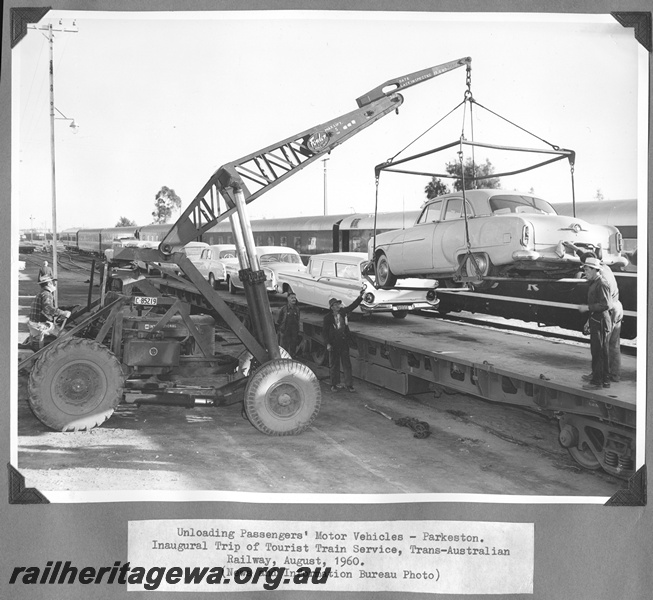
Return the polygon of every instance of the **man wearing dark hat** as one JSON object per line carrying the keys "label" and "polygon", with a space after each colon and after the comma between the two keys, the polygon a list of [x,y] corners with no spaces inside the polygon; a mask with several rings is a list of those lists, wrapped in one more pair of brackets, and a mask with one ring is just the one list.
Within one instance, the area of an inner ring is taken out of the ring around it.
{"label": "man wearing dark hat", "polygon": [[57,317],[69,318],[71,314],[70,311],[65,311],[55,307],[54,298],[54,292],[56,288],[56,281],[50,276],[40,278],[39,283],[41,290],[34,300],[31,306],[28,322],[28,326],[30,333],[30,343],[32,348],[35,352],[43,348],[45,336],[53,332],[55,326],[53,321]]}
{"label": "man wearing dark hat", "polygon": [[[619,288],[614,274],[610,268],[604,265],[601,271],[601,276],[607,283],[610,291],[612,302],[612,307],[610,311],[612,320],[612,329],[608,340],[609,352],[609,378],[611,382],[619,382],[621,374],[621,361],[620,340],[623,315],[623,306],[620,300]],[[588,258],[598,258],[595,253],[578,247],[571,243],[565,242],[565,245],[573,249],[580,259],[583,266]],[[581,376],[584,381],[590,381],[594,374],[590,374]]]}
{"label": "man wearing dark hat", "polygon": [[608,284],[601,274],[604,267],[599,259],[594,257],[590,257],[585,260],[583,267],[586,278],[589,282],[588,297],[588,304],[580,306],[579,311],[584,312],[589,312],[588,326],[590,335],[590,346],[592,358],[592,372],[588,383],[582,388],[595,390],[610,387],[609,368],[609,340],[613,325],[611,313],[613,306],[612,296]]}
{"label": "man wearing dark hat", "polygon": [[325,316],[323,322],[323,336],[327,344],[327,351],[329,352],[330,368],[331,390],[336,392],[340,383],[340,365],[342,365],[345,387],[350,391],[354,391],[351,364],[349,353],[349,341],[350,331],[348,325],[348,315],[356,309],[362,301],[364,292],[362,289],[359,295],[349,306],[344,307],[341,300],[334,298],[329,299],[330,312]]}

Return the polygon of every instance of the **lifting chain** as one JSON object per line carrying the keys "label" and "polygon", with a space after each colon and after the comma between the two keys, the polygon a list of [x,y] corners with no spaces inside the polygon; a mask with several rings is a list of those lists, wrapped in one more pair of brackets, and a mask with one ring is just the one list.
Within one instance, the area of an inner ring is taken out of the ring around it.
{"label": "lifting chain", "polygon": [[467,102],[467,100],[472,101],[473,97],[471,89],[471,63],[468,63],[466,70],[466,83],[467,89],[464,94],[464,98]]}

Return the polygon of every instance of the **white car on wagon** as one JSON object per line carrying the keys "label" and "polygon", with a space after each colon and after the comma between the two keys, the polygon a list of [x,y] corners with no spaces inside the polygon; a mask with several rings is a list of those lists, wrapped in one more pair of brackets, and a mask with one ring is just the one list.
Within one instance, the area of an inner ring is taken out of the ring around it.
{"label": "white car on wagon", "polygon": [[439,303],[435,289],[439,283],[434,279],[411,279],[402,281],[402,286],[394,289],[375,289],[373,280],[364,274],[369,261],[365,252],[340,252],[314,255],[310,259],[306,272],[279,272],[278,277],[283,292],[295,292],[300,303],[326,308],[330,298],[335,297],[347,305],[353,302],[359,295],[361,288],[365,288],[363,301],[356,311],[366,314],[384,312],[390,313],[396,318],[404,318],[408,313],[422,309],[436,309]]}
{"label": "white car on wagon", "polygon": [[[278,278],[281,272],[298,272],[305,271],[306,267],[301,260],[299,253],[292,248],[281,246],[261,246],[256,248],[261,270],[265,273],[266,277],[265,285],[268,292],[273,293],[281,293],[282,289]],[[233,294],[244,287],[239,275],[240,267],[238,258],[226,264],[225,275],[229,292]]]}
{"label": "white car on wagon", "polygon": [[211,245],[203,249],[199,257],[194,263],[200,273],[206,278],[212,287],[216,288],[221,284],[226,282],[226,264],[234,263],[237,257],[235,245]]}

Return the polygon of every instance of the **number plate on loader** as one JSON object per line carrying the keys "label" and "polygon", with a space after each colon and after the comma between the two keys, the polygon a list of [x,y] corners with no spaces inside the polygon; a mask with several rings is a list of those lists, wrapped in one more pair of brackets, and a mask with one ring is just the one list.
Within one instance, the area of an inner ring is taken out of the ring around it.
{"label": "number plate on loader", "polygon": [[149,306],[153,306],[157,305],[157,301],[158,301],[157,297],[137,296],[133,298],[134,305]]}

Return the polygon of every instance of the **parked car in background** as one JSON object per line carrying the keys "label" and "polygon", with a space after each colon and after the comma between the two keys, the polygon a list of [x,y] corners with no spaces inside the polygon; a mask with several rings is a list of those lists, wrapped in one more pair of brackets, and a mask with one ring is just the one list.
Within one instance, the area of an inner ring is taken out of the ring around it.
{"label": "parked car in background", "polygon": [[334,297],[343,301],[345,305],[352,303],[359,295],[361,288],[365,289],[363,301],[356,310],[365,314],[384,312],[390,312],[396,318],[404,318],[408,313],[422,309],[437,308],[439,301],[435,290],[438,285],[437,281],[429,279],[410,279],[402,282],[404,287],[392,289],[374,289],[373,276],[369,277],[364,274],[369,261],[366,253],[357,252],[322,253],[311,257],[306,272],[279,272],[278,277],[283,292],[294,292],[301,303],[328,309],[329,299]]}
{"label": "parked car in background", "polygon": [[[257,254],[262,271],[266,274],[266,291],[273,293],[280,293],[282,289],[278,279],[279,272],[298,272],[305,271],[306,267],[302,262],[299,253],[295,250],[291,248],[283,246],[262,246],[256,248]],[[228,288],[231,293],[236,293],[239,289],[243,289],[243,285],[240,279],[239,274],[240,267],[237,260],[226,265],[226,277]]]}
{"label": "parked car in background", "polygon": [[207,279],[214,289],[226,281],[225,267],[228,262],[237,264],[237,257],[235,245],[211,245],[203,249],[195,265],[200,273]]}
{"label": "parked car in background", "polygon": [[[210,246],[206,243],[202,242],[190,242],[183,247],[182,251],[196,267],[198,265],[202,251]],[[154,263],[156,267],[160,271],[163,276],[170,275],[179,276],[182,272],[175,263]]]}
{"label": "parked car in background", "polygon": [[[400,277],[435,277],[454,281],[456,274],[476,278],[480,284],[483,277],[506,276],[564,277],[577,273],[580,261],[576,253],[565,248],[564,242],[571,242],[578,247],[594,251],[604,263],[616,269],[624,268],[629,262],[623,253],[622,237],[618,229],[610,225],[594,225],[575,217],[558,215],[549,203],[530,194],[497,189],[465,190],[467,221],[464,217],[462,192],[450,193],[425,202],[414,226],[399,230],[377,234],[375,244],[368,245],[368,254],[381,287],[392,288]],[[468,253],[467,234],[470,247]]]}

